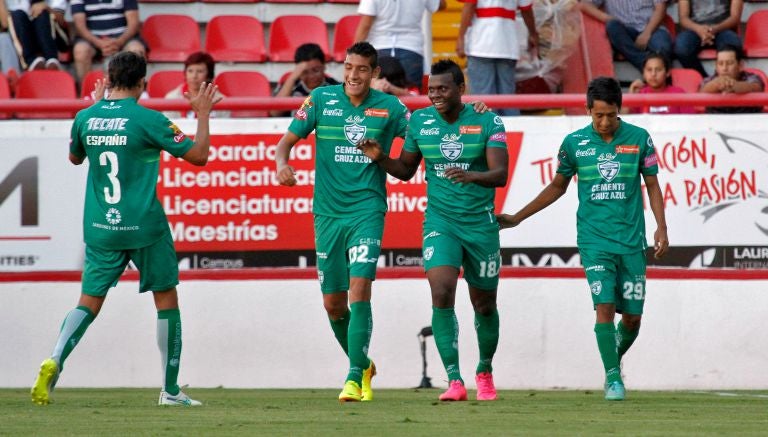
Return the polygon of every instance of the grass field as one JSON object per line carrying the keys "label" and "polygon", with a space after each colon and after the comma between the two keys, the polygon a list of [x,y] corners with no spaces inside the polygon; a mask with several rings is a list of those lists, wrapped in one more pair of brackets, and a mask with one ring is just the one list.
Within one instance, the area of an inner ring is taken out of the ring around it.
{"label": "grass field", "polygon": [[0,435],[291,435],[393,436],[406,435],[457,436],[468,435],[768,435],[768,395],[763,392],[629,392],[625,402],[603,401],[601,392],[583,391],[500,391],[500,399],[495,402],[440,403],[436,401],[438,390],[376,390],[376,400],[370,403],[341,404],[336,401],[337,390],[272,390],[188,389],[191,396],[204,402],[202,407],[190,408],[160,407],[156,405],[158,391],[153,389],[77,389],[63,388],[56,391],[50,406],[32,405],[27,389],[0,389]]}

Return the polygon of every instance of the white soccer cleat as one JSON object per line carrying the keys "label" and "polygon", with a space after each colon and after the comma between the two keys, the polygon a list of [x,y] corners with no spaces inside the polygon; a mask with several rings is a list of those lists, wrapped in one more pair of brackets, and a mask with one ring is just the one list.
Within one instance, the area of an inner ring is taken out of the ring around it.
{"label": "white soccer cleat", "polygon": [[164,390],[161,390],[159,398],[158,405],[177,406],[199,406],[203,404],[199,401],[192,399],[182,391],[180,390],[177,395],[172,395]]}

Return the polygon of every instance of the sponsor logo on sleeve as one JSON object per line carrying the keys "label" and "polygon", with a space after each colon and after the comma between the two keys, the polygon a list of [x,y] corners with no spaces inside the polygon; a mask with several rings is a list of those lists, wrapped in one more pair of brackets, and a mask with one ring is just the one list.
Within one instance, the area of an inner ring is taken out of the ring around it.
{"label": "sponsor logo on sleeve", "polygon": [[651,167],[655,165],[657,165],[658,160],[655,151],[649,155],[645,157],[644,162],[644,167],[646,168]]}
{"label": "sponsor logo on sleeve", "polygon": [[366,116],[383,118],[387,118],[389,115],[388,109],[372,108],[367,108],[364,112],[365,117]]}
{"label": "sponsor logo on sleeve", "polygon": [[174,142],[179,143],[183,141],[186,137],[184,133],[181,131],[179,127],[172,123],[169,126],[174,135]]}
{"label": "sponsor logo on sleeve", "polygon": [[489,137],[489,141],[506,142],[506,133],[504,132],[498,132],[496,133],[495,133]]}
{"label": "sponsor logo on sleeve", "polygon": [[638,154],[639,152],[639,146],[637,145],[617,145],[615,148],[615,152],[618,154]]}
{"label": "sponsor logo on sleeve", "polygon": [[460,126],[459,131],[460,134],[479,134],[483,131],[481,126],[468,125],[466,126]]}

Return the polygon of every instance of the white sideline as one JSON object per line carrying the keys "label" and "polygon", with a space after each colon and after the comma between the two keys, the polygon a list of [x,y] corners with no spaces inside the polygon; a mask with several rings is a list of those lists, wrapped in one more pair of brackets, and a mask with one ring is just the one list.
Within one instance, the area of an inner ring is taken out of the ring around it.
{"label": "white sideline", "polygon": [[[195,387],[258,388],[341,387],[348,365],[330,330],[323,311],[316,280],[274,281],[186,281],[179,285],[184,337],[180,382]],[[627,389],[731,390],[768,388],[768,337],[764,332],[764,316],[768,303],[768,281],[652,280],[648,282],[648,298],[641,336],[624,361]],[[495,361],[495,378],[499,389],[599,388],[602,383],[602,370],[593,335],[593,314],[586,284],[582,279],[503,279],[500,287],[501,341]],[[137,282],[124,282],[111,292],[102,311],[68,361],[58,387],[156,387],[161,381],[155,335],[155,316],[151,297],[137,295]],[[28,387],[33,382],[40,362],[49,355],[65,313],[76,304],[79,283],[0,283],[0,301],[5,312],[0,321],[1,342],[0,387]],[[421,381],[421,361],[417,333],[431,322],[427,281],[418,279],[376,280],[373,303],[374,325],[371,353],[379,370],[374,386],[391,388],[416,386]],[[469,386],[474,386],[473,370],[477,359],[477,349],[466,286],[461,281],[457,298],[462,373]],[[427,348],[428,374],[436,386],[445,387],[445,375],[431,337]]]}

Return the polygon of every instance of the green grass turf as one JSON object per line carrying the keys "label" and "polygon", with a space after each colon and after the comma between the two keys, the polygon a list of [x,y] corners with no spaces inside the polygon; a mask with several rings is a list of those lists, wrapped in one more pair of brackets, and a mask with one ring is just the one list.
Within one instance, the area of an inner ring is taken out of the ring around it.
{"label": "green grass turf", "polygon": [[714,393],[629,391],[626,402],[610,402],[602,400],[602,391],[501,391],[497,402],[437,403],[438,390],[377,390],[374,402],[340,404],[336,399],[339,390],[286,390],[188,389],[188,393],[205,404],[196,408],[157,407],[157,389],[81,389],[61,388],[54,393],[52,403],[46,407],[32,404],[27,389],[0,389],[0,435],[271,435],[338,435],[349,437],[416,435],[444,436],[489,435],[760,435],[768,435],[768,395],[763,392],[733,392],[728,396]]}

